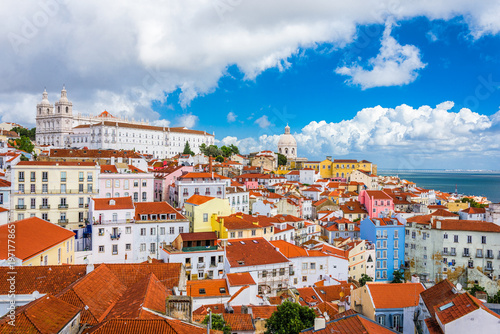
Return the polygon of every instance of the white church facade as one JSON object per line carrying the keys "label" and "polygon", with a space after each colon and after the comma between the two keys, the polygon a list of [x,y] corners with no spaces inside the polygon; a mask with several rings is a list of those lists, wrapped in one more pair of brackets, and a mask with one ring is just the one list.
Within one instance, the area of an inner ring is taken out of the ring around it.
{"label": "white church facade", "polygon": [[68,147],[95,149],[115,149],[134,150],[139,153],[152,155],[156,158],[168,158],[182,153],[186,142],[188,142],[192,151],[198,154],[200,145],[213,145],[215,141],[214,135],[206,132],[179,127],[163,127],[150,125],[146,122],[131,121],[112,116],[109,112],[105,111],[96,116],[73,115],[72,110],[73,104],[68,100],[66,91],[63,87],[60,100],[53,105],[48,101],[48,93],[44,91],[42,101],[37,104],[36,125],[36,144],[41,145],[47,145],[57,148],[70,148]]}

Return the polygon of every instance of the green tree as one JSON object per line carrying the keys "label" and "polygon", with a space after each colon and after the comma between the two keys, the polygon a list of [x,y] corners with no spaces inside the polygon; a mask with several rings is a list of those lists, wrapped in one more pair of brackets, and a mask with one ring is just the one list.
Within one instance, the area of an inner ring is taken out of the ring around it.
{"label": "green tree", "polygon": [[202,143],[199,148],[201,153],[205,155],[209,155],[207,153],[207,147],[205,143]]}
{"label": "green tree", "polygon": [[372,277],[369,276],[365,274],[362,274],[360,279],[359,280],[360,286],[364,286],[367,282],[371,282],[373,281]]}
{"label": "green tree", "polygon": [[232,144],[228,147],[231,149],[233,155],[234,154],[240,154],[239,148],[233,144]]}
{"label": "green tree", "polygon": [[305,329],[313,326],[314,322],[315,314],[314,310],[306,306],[302,306],[296,303],[286,301],[277,308],[277,309],[266,322],[266,334],[296,334]]}
{"label": "green tree", "polygon": [[[224,334],[230,334],[231,330],[231,326],[227,325],[221,314],[212,314],[211,329],[223,331]],[[201,323],[207,325],[209,321],[209,315],[207,315]]]}
{"label": "green tree", "polygon": [[278,154],[278,166],[283,166],[287,164],[287,160],[286,156],[280,153],[276,153]]}
{"label": "green tree", "polygon": [[490,297],[488,297],[488,302],[491,303],[496,303],[496,304],[500,303],[500,289],[496,294]]}
{"label": "green tree", "polygon": [[475,296],[476,292],[480,291],[481,292],[486,292],[485,288],[477,284],[474,284],[473,287],[469,288],[466,288],[466,289],[471,295]]}
{"label": "green tree", "polygon": [[222,152],[224,157],[226,157],[226,158],[231,156],[232,155],[232,151],[230,147],[224,146],[223,145],[220,149]]}
{"label": "green tree", "polygon": [[397,270],[393,272],[393,279],[391,283],[403,283],[404,281],[404,272],[400,270]]}
{"label": "green tree", "polygon": [[34,148],[34,144],[31,141],[27,136],[21,136],[21,137],[17,139],[14,141],[10,141],[10,144],[14,147],[20,150],[22,150],[28,153],[32,153]]}
{"label": "green tree", "polygon": [[219,157],[218,155],[215,159],[215,161],[220,162],[222,162],[220,163],[224,162],[224,157],[219,155]]}
{"label": "green tree", "polygon": [[460,202],[465,203],[469,203],[470,207],[479,208],[483,208],[487,206],[484,204],[477,203],[474,199],[468,198],[462,198],[460,201]]}
{"label": "green tree", "polygon": [[185,146],[183,152],[183,154],[188,154],[192,156],[194,156],[194,152],[191,149],[188,141],[186,141]]}

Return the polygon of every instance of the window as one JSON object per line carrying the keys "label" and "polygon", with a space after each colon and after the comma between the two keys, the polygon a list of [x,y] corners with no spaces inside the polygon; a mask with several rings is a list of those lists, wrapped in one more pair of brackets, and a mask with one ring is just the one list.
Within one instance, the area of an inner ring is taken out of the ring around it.
{"label": "window", "polygon": [[154,227],[150,229],[150,234],[152,235],[156,235],[156,227],[155,229]]}
{"label": "window", "polygon": [[383,326],[385,325],[385,315],[381,315],[377,316],[377,322]]}
{"label": "window", "polygon": [[302,263],[302,270],[307,270],[308,266],[307,263]]}
{"label": "window", "polygon": [[160,235],[165,235],[165,227],[160,227]]}
{"label": "window", "polygon": [[115,187],[118,187],[116,188],[120,187],[120,180],[115,180]]}
{"label": "window", "polygon": [[174,234],[175,232],[175,227],[169,227],[169,234]]}
{"label": "window", "polygon": [[111,188],[111,180],[106,180],[106,188]]}
{"label": "window", "polygon": [[61,173],[61,182],[66,182],[66,173],[67,172],[63,171]]}
{"label": "window", "polygon": [[131,249],[131,244],[129,243],[128,242],[125,246],[125,250],[128,251],[132,250]]}
{"label": "window", "polygon": [[399,258],[399,254],[398,250],[394,250],[394,258],[397,259]]}
{"label": "window", "polygon": [[448,235],[446,232],[443,236],[444,239],[448,239]]}
{"label": "window", "polygon": [[146,228],[141,228],[140,230],[140,234],[141,236],[145,236],[146,234]]}
{"label": "window", "polygon": [[472,236],[468,235],[467,238],[467,243],[472,243]]}
{"label": "window", "polygon": [[147,200],[147,192],[142,192],[142,200],[143,202]]}
{"label": "window", "polygon": [[230,238],[235,238],[235,232],[230,232]]}
{"label": "window", "polygon": [[180,226],[182,227],[179,227],[179,233],[184,233],[184,227]]}
{"label": "window", "polygon": [[24,193],[25,189],[25,188],[24,184],[19,184],[18,187],[19,193]]}
{"label": "window", "polygon": [[146,249],[146,244],[145,243],[141,243],[140,246],[140,251],[145,251]]}
{"label": "window", "polygon": [[316,263],[310,263],[310,268],[311,270],[315,270],[316,268]]}
{"label": "window", "polygon": [[42,172],[42,180],[43,182],[47,182],[48,180],[48,172]]}
{"label": "window", "polygon": [[79,182],[83,182],[84,180],[84,172],[79,172]]}
{"label": "window", "polygon": [[126,235],[127,234],[131,234],[131,227],[126,227],[125,230]]}
{"label": "window", "polygon": [[458,236],[459,237],[458,235],[454,235],[454,242],[456,243],[460,242],[457,240],[459,240]]}
{"label": "window", "polygon": [[451,247],[450,251],[450,255],[452,255],[452,256],[456,255],[456,248],[452,247]]}
{"label": "window", "polygon": [[443,249],[443,254],[448,254],[448,249],[449,248],[445,247]]}
{"label": "window", "polygon": [[399,245],[398,240],[394,240],[394,247],[395,249],[399,248]]}
{"label": "window", "polygon": [[252,237],[253,236],[256,236],[256,230],[253,229],[251,232]]}
{"label": "window", "polygon": [[302,276],[302,282],[307,282],[307,276]]}
{"label": "window", "polygon": [[133,197],[134,202],[137,202],[139,198],[138,192],[134,192]]}
{"label": "window", "polygon": [[23,182],[24,180],[24,171],[20,171],[18,174],[19,176],[18,178],[20,182]]}
{"label": "window", "polygon": [[104,249],[105,246],[104,245],[100,245],[99,248],[99,252],[102,253],[105,251],[105,247]]}
{"label": "window", "polygon": [[30,199],[31,209],[35,209],[36,207],[36,198],[32,198]]}
{"label": "window", "polygon": [[88,193],[92,193],[93,191],[93,185],[91,184],[87,184],[87,191]]}
{"label": "window", "polygon": [[156,248],[156,244],[154,243],[150,243],[150,253],[155,253]]}
{"label": "window", "polygon": [[104,228],[99,228],[98,231],[99,236],[103,236],[104,234]]}
{"label": "window", "polygon": [[242,238],[243,237],[243,233],[244,232],[240,231],[238,233],[238,238]]}
{"label": "window", "polygon": [[486,236],[482,236],[481,238],[481,242],[482,244],[486,244]]}
{"label": "window", "polygon": [[84,189],[84,184],[79,184],[79,193],[83,193]]}
{"label": "window", "polygon": [[464,248],[463,255],[463,256],[468,257],[469,255],[469,248]]}
{"label": "window", "polygon": [[88,182],[92,182],[93,180],[93,176],[92,172],[88,172],[87,175],[87,180]]}
{"label": "window", "polygon": [[112,253],[113,255],[117,255],[118,253],[118,246],[119,245],[116,244],[112,245]]}
{"label": "window", "polygon": [[124,180],[124,189],[129,189],[129,180]]}
{"label": "window", "polygon": [[203,213],[203,222],[208,222],[208,213]]}

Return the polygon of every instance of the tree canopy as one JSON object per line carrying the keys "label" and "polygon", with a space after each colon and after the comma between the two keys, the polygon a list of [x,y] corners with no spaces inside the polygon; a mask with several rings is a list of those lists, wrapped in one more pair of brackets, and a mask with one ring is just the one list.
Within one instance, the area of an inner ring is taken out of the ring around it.
{"label": "tree canopy", "polygon": [[278,157],[278,166],[283,166],[287,164],[287,157],[284,155],[280,153],[277,153]]}
{"label": "tree canopy", "polygon": [[9,141],[9,144],[18,149],[24,151],[28,153],[32,153],[34,148],[34,144],[31,141],[27,136],[21,136],[21,137],[15,140],[13,140]]}
{"label": "tree canopy", "polygon": [[36,134],[36,128],[28,129],[20,127],[14,127],[10,130],[18,133],[20,137],[24,136],[27,137],[31,140],[35,140]]}
{"label": "tree canopy", "polygon": [[[230,334],[231,332],[231,327],[228,325],[220,314],[212,314],[211,329],[223,331],[224,334]],[[201,323],[207,325],[209,321],[209,315],[207,315]]]}
{"label": "tree canopy", "polygon": [[403,271],[399,270],[397,270],[393,272],[393,279],[391,283],[403,283],[404,281],[404,275]]}
{"label": "tree canopy", "polygon": [[470,207],[479,208],[483,208],[487,206],[484,204],[477,203],[474,199],[470,198],[463,198],[459,200],[454,201],[456,202],[469,203]]}
{"label": "tree canopy", "polygon": [[236,145],[223,146],[220,148],[215,145],[210,145],[208,146],[204,143],[200,145],[200,152],[208,156],[216,157],[221,156],[227,158],[234,154],[239,154],[239,149]]}
{"label": "tree canopy", "polygon": [[305,329],[314,326],[315,313],[314,310],[306,306],[303,306],[286,300],[283,304],[279,305],[277,309],[266,322],[266,334],[296,334]]}
{"label": "tree canopy", "polygon": [[360,279],[359,280],[360,286],[364,286],[367,282],[371,282],[373,281],[372,277],[369,276],[365,274],[362,274]]}
{"label": "tree canopy", "polygon": [[183,154],[188,154],[192,156],[194,156],[194,152],[191,149],[188,141],[186,141],[183,152]]}

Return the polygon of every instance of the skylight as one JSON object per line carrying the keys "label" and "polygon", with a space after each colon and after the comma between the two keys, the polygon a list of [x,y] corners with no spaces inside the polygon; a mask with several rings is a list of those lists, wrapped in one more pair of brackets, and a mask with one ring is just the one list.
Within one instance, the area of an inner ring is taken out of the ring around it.
{"label": "skylight", "polygon": [[455,303],[451,302],[449,303],[448,303],[440,307],[439,308],[440,311],[446,310],[447,309],[455,305],[453,304]]}

